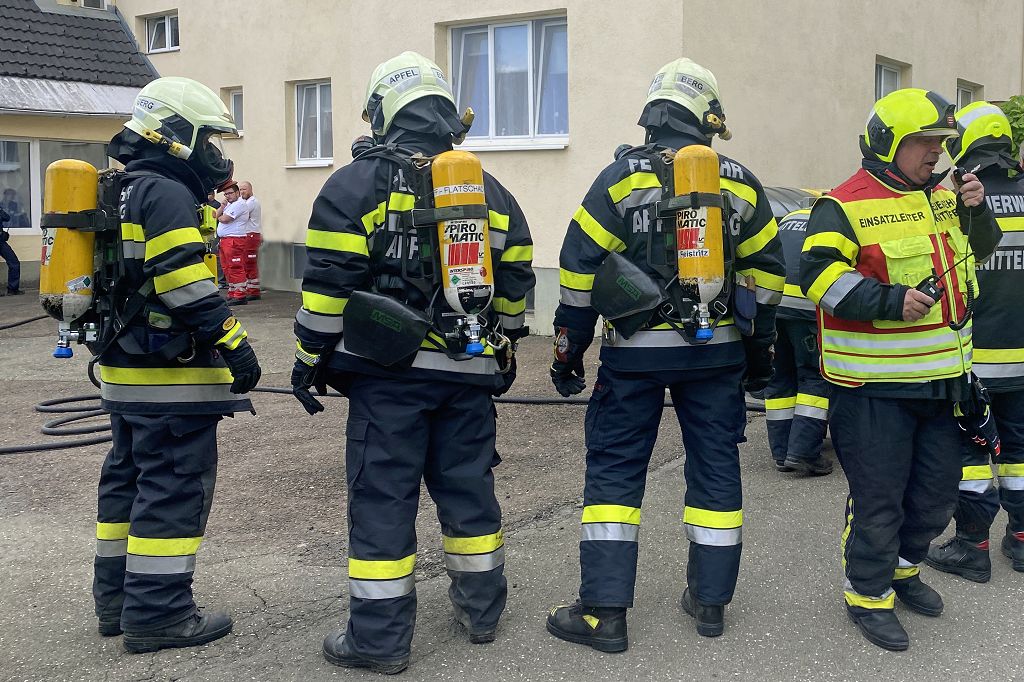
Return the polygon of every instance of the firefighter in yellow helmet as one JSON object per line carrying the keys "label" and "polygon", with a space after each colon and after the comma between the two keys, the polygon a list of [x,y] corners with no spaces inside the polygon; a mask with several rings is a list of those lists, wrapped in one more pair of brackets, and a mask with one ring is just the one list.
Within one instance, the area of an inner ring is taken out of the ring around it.
{"label": "firefighter in yellow helmet", "polygon": [[[514,344],[525,333],[525,298],[534,285],[531,236],[524,216],[512,195],[486,172],[458,187],[432,184],[433,175],[452,158],[473,167],[473,156],[452,150],[469,127],[458,115],[448,81],[434,62],[414,52],[405,52],[379,65],[370,78],[363,114],[373,133],[373,141],[359,140],[357,158],[329,178],[313,205],[306,239],[307,257],[295,327],[298,343],[292,383],[294,394],[311,415],[324,409],[309,389],[328,382],[349,397],[346,449],[349,533],[349,608],[347,625],[325,636],[323,654],[332,664],[396,674],[408,665],[416,611],[415,569],[417,545],[415,527],[421,480],[437,505],[454,613],[473,643],[493,642],[507,595],[501,513],[494,491],[496,415],[491,397],[507,390],[515,376]],[[493,295],[488,305],[456,311],[451,297],[453,282],[464,284],[479,275],[473,294]],[[477,198],[456,224],[439,219],[443,199],[470,190]],[[457,241],[441,243],[437,223],[451,227]],[[494,287],[486,284],[477,258],[487,258]],[[463,264],[439,277],[442,262],[453,263]],[[485,218],[487,239],[477,240]],[[416,218],[434,211],[433,220]]]}
{"label": "firefighter in yellow helmet", "polygon": [[[646,145],[618,151],[615,161],[599,174],[570,222],[560,255],[561,300],[553,320],[556,339],[551,375],[555,387],[564,397],[584,390],[583,360],[600,313],[605,319],[599,369],[585,419],[587,462],[580,544],[581,584],[577,603],[552,609],[546,627],[553,636],[610,653],[627,649],[626,612],[633,605],[641,512],[648,466],[659,428],[666,387],[670,390],[686,448],[684,528],[690,544],[682,608],[695,619],[698,634],[711,637],[724,633],[724,609],[733,597],[740,564],[743,514],[738,446],[745,426],[744,390],[763,390],[771,376],[776,307],[782,298],[785,272],[775,218],[760,182],[745,166],[710,150],[713,137],[730,138],[714,74],[687,58],[668,63],[655,74],[638,124],[646,130]],[[679,164],[691,159],[708,191],[696,192],[698,204],[681,210],[659,208],[682,191]],[[688,268],[691,254],[721,276],[721,286],[706,288],[716,277],[683,282],[681,268]],[[675,245],[665,263],[666,237]]]}
{"label": "firefighter in yellow helmet", "polygon": [[[1024,571],[1024,361],[1024,325],[1018,312],[1020,291],[1024,290],[1024,275],[1017,256],[1024,245],[1024,175],[1019,160],[1012,155],[1011,126],[1005,114],[995,105],[979,100],[956,112],[959,137],[947,139],[946,148],[955,165],[974,170],[985,186],[986,200],[1004,234],[990,261],[978,273],[979,289],[984,292],[975,305],[973,373],[982,381],[990,398],[990,406],[960,418],[965,431],[962,443],[962,476],[955,519],[957,532],[948,542],[930,549],[925,562],[931,567],[982,583],[990,579],[989,532],[1001,505],[1007,512],[1008,522],[999,547],[1016,571]],[[998,493],[993,483],[991,462],[997,465]]]}
{"label": "firefighter in yellow helmet", "polygon": [[108,155],[127,165],[120,196],[122,276],[116,283],[112,304],[124,328],[117,336],[100,339],[99,364],[102,406],[111,413],[112,447],[104,462],[99,483],[97,542],[93,591],[101,635],[124,634],[124,646],[131,652],[200,645],[228,634],[233,623],[228,615],[197,610],[191,591],[197,553],[212,503],[217,465],[216,425],[224,416],[253,409],[245,395],[258,381],[261,371],[244,329],[226,306],[203,259],[206,248],[200,232],[199,209],[211,191],[231,178],[233,164],[220,153],[218,137],[236,132],[234,123],[218,96],[202,84],[187,78],[167,77],[150,82],[136,97],[132,117],[108,145]]}
{"label": "firefighter in yellow helmet", "polygon": [[801,258],[800,281],[804,293],[817,304],[823,376],[834,385],[830,402],[830,427],[835,449],[850,485],[842,547],[846,578],[844,593],[849,616],[870,642],[889,650],[906,650],[910,640],[894,612],[894,599],[927,616],[939,616],[944,606],[940,596],[921,581],[918,564],[925,558],[929,542],[946,528],[955,505],[956,483],[960,478],[959,433],[953,406],[971,400],[971,300],[975,292],[975,263],[991,255],[1001,233],[984,201],[985,190],[975,174],[965,173],[953,191],[941,185],[946,173],[935,174],[944,140],[958,136],[953,106],[935,92],[903,88],[875,102],[861,137],[862,169],[813,205]]}

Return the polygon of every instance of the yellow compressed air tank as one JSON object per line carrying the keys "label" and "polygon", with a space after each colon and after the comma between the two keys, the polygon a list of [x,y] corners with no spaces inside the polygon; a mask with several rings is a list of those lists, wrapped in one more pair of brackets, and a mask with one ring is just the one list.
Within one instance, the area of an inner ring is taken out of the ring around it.
{"label": "yellow compressed air tank", "polygon": [[[708,305],[722,292],[725,282],[725,269],[723,224],[721,204],[713,205],[698,199],[700,205],[679,210],[676,214],[677,271],[680,283],[685,287],[696,291],[698,298],[698,339],[711,339]],[[673,160],[674,190],[677,196],[694,193],[719,197],[721,193],[721,186],[718,155],[709,146],[693,145],[679,149]]]}
{"label": "yellow compressed air tank", "polygon": [[[42,230],[42,247],[40,263],[40,303],[48,314],[67,326],[88,311],[92,304],[95,269],[95,233],[66,227],[49,227]],[[46,169],[43,208],[45,214],[64,214],[98,208],[98,173],[96,168],[87,162],[71,159],[63,159],[51,163]]]}
{"label": "yellow compressed air tank", "polygon": [[[489,228],[487,218],[458,218],[437,223],[441,281],[447,302],[455,312],[471,315],[483,312],[492,301],[494,278],[490,251]],[[433,160],[431,170],[435,207],[439,209],[456,206],[481,205],[485,203],[482,168],[479,159],[471,153],[462,151],[446,151]]]}

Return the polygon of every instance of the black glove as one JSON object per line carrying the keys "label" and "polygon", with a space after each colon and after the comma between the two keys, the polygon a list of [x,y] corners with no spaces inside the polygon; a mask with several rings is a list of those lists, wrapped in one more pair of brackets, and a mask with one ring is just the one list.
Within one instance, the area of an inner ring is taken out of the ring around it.
{"label": "black glove", "polygon": [[583,359],[586,351],[592,341],[592,332],[582,332],[564,327],[555,327],[554,354],[554,360],[550,369],[551,379],[558,393],[564,397],[581,393],[586,386]]}
{"label": "black glove", "polygon": [[747,366],[743,381],[743,388],[745,392],[756,392],[765,389],[775,374],[773,363],[774,359],[774,349],[772,345],[763,345],[755,346],[745,344]]}
{"label": "black glove", "polygon": [[247,340],[242,339],[236,348],[232,350],[222,347],[219,350],[232,374],[233,380],[230,389],[233,394],[245,394],[252,390],[257,384],[261,375],[261,369],[255,354]]}
{"label": "black glove", "polygon": [[986,449],[993,458],[998,458],[1001,453],[1001,442],[991,410],[991,400],[987,390],[977,378],[973,376],[970,391],[970,398],[965,401],[957,402],[954,407],[954,415],[959,426],[971,439],[978,446]]}
{"label": "black glove", "polygon": [[321,356],[319,352],[306,351],[300,344],[296,353],[296,359],[291,376],[292,391],[309,415],[314,415],[325,410],[323,404],[314,397],[310,391],[310,387],[314,387],[320,396],[326,395],[326,378],[321,365]]}

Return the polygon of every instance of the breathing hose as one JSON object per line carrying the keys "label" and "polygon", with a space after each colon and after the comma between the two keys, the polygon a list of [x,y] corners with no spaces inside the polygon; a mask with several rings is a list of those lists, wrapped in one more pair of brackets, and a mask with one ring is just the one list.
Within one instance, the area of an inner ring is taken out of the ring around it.
{"label": "breathing hose", "polygon": [[2,325],[0,325],[0,331],[9,329],[13,328],[34,322],[40,320],[50,318],[47,314],[38,316]]}

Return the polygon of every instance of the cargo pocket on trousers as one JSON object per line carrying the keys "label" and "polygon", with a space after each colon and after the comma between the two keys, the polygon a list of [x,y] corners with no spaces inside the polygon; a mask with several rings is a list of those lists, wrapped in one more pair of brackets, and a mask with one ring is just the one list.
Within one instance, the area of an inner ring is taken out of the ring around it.
{"label": "cargo pocket on trousers", "polygon": [[605,404],[611,393],[611,386],[606,383],[596,383],[586,411],[585,420],[585,445],[588,450],[601,450],[607,441],[601,430],[601,414],[606,408]]}
{"label": "cargo pocket on trousers", "polygon": [[216,424],[222,419],[220,415],[167,416],[167,427],[174,438],[173,449],[173,466],[175,473],[183,475],[207,472],[217,464]]}
{"label": "cargo pocket on trousers", "polygon": [[370,420],[364,417],[350,417],[346,429],[346,478],[349,489],[357,487],[358,480],[364,465],[366,445],[366,437]]}

